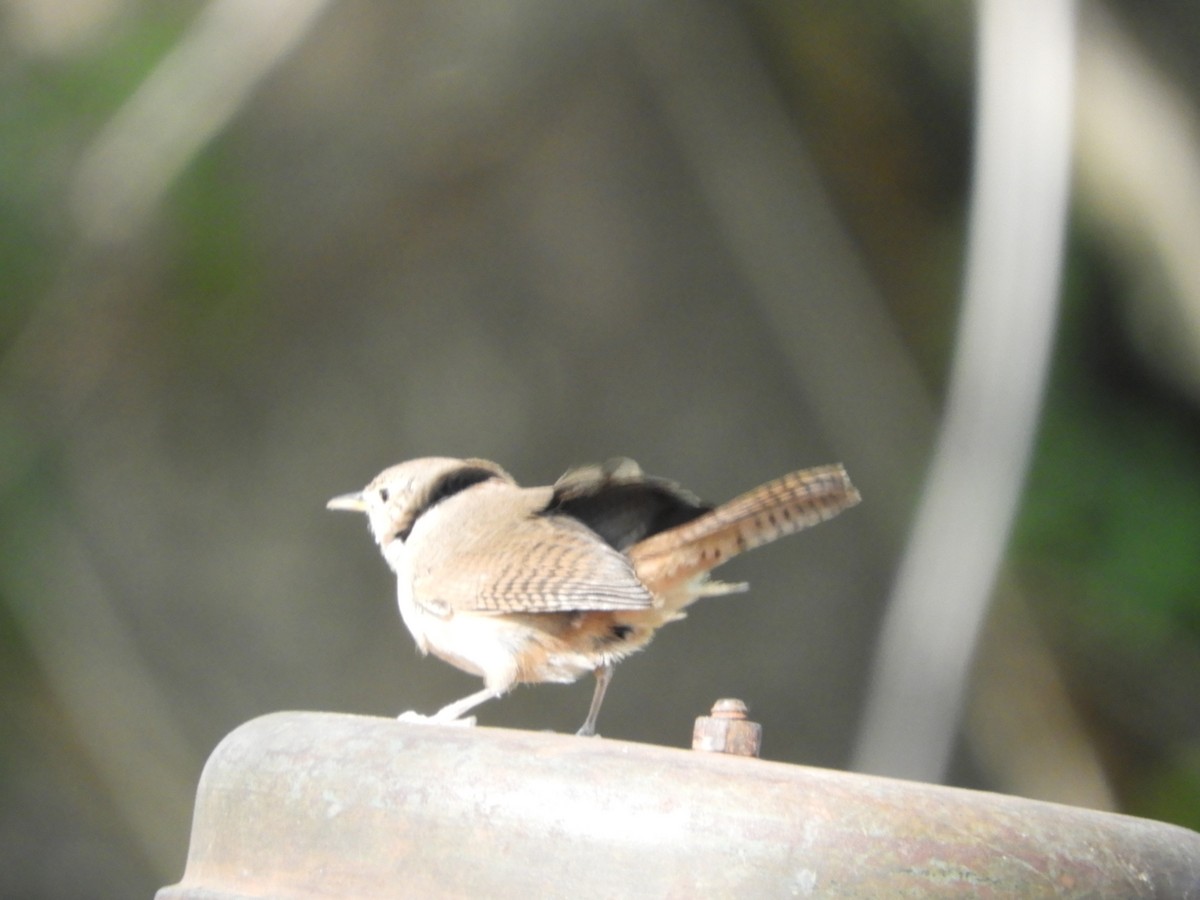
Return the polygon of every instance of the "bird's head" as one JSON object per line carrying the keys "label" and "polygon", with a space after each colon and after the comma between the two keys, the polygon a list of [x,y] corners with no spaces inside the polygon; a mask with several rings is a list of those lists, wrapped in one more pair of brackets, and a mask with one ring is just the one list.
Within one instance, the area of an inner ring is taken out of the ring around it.
{"label": "bird's head", "polygon": [[452,495],[481,482],[496,479],[515,484],[513,478],[496,463],[480,459],[461,459],[442,457],[427,457],[410,460],[390,467],[381,472],[361,491],[335,497],[326,504],[328,509],[366,512],[375,541],[384,549],[396,541],[405,542],[419,517],[441,501]]}

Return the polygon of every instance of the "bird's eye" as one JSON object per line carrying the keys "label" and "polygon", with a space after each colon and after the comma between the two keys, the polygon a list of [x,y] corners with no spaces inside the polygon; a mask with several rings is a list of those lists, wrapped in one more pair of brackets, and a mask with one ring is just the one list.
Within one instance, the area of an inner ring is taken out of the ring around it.
{"label": "bird's eye", "polygon": [[379,495],[382,502],[387,502],[389,498],[389,492],[387,488],[379,488]]}

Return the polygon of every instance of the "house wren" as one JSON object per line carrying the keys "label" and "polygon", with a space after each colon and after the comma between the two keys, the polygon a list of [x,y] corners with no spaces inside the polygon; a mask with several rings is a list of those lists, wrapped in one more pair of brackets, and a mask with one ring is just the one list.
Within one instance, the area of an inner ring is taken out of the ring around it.
{"label": "house wren", "polygon": [[615,664],[646,645],[660,626],[683,617],[683,610],[698,598],[746,590],[747,586],[711,580],[709,571],[738,554],[827,519],[860,501],[841,464],[796,471],[717,506],[706,505],[671,481],[646,475],[627,458],[570,470],[552,486],[521,488],[501,466],[487,460],[432,457],[412,460],[384,470],[360,492],[333,498],[328,508],[366,512],[376,541],[397,578],[400,614],[420,649],[484,679],[484,688],[426,717],[407,712],[401,719],[474,723],[463,716],[485,700],[503,695],[518,683],[573,682],[586,673],[595,673],[595,692],[580,734],[591,735]]}

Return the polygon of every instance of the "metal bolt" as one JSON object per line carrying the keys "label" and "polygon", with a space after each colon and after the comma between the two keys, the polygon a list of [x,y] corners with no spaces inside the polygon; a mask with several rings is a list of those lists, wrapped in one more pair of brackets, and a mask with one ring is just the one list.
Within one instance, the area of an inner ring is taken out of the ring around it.
{"label": "metal bolt", "polygon": [[747,720],[748,708],[742,700],[729,698],[719,700],[715,703],[709,716],[697,717],[694,727],[692,749],[754,757],[760,756],[762,728],[759,723]]}

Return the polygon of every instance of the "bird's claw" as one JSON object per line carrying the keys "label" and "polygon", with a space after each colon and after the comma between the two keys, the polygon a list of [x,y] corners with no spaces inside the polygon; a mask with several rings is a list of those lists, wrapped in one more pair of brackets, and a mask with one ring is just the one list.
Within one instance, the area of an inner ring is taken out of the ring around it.
{"label": "bird's claw", "polygon": [[474,727],[477,721],[475,716],[456,718],[440,718],[435,715],[426,715],[411,710],[402,713],[397,717],[398,721],[406,723],[444,725],[466,727]]}

